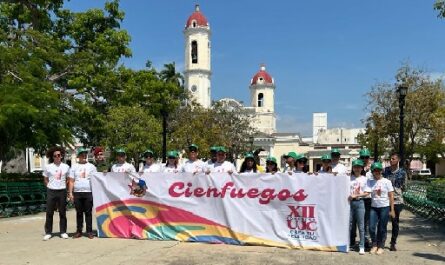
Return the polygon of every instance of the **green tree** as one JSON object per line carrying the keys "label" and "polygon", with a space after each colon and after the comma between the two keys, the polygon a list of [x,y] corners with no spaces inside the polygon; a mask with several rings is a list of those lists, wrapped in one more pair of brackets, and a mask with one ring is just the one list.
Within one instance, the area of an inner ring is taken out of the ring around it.
{"label": "green tree", "polygon": [[[415,69],[408,65],[404,65],[398,71],[396,75],[397,84],[383,83],[376,84],[367,95],[368,101],[367,110],[370,113],[366,120],[367,132],[360,138],[363,145],[372,146],[378,138],[380,145],[387,150],[399,150],[399,109],[398,96],[396,92],[398,84],[404,84],[408,87],[408,93],[406,97],[404,130],[405,130],[404,140],[407,157],[411,157],[416,151],[421,153],[440,150],[443,146],[445,123],[445,91],[441,80],[432,80],[423,70]],[[430,157],[441,153],[429,154],[427,155]],[[433,146],[438,148],[429,148]]]}
{"label": "green tree", "polygon": [[132,106],[119,106],[111,107],[108,112],[105,124],[105,132],[106,134],[101,143],[113,150],[117,147],[125,147],[127,150],[127,156],[137,162],[139,161],[140,155],[143,151],[149,148],[159,154],[161,146],[160,145],[160,138],[161,128],[159,123],[154,116],[147,114],[141,106],[134,105]]}
{"label": "green tree", "polygon": [[118,1],[107,2],[104,9],[91,9],[85,12],[75,13],[62,8],[63,0],[22,1],[20,0],[0,2],[0,160],[10,159],[13,150],[31,147],[42,153],[49,145],[71,143],[74,136],[97,143],[103,133],[104,115],[107,110],[107,100],[113,92],[117,65],[120,58],[131,54],[128,46],[130,38],[125,30],[119,28],[124,15],[119,9]]}
{"label": "green tree", "polygon": [[438,11],[439,13],[438,12],[438,17],[443,18],[445,18],[445,0],[436,0],[436,2],[434,4],[434,9]]}

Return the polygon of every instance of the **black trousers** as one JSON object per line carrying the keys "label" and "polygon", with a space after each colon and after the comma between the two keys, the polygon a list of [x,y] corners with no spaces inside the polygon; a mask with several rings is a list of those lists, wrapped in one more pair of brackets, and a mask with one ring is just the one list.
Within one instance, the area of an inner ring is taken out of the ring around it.
{"label": "black trousers", "polygon": [[399,232],[399,220],[400,214],[403,209],[404,204],[394,204],[395,218],[391,218],[392,228],[391,245],[395,245],[397,241],[397,239]]}
{"label": "black trousers", "polygon": [[92,217],[93,199],[92,192],[75,192],[73,193],[74,199],[74,201],[76,212],[77,232],[82,232],[84,215],[85,215],[86,231],[88,233],[92,233]]}
{"label": "black trousers", "polygon": [[59,223],[60,233],[66,233],[67,228],[66,207],[66,202],[67,194],[66,189],[58,190],[47,189],[46,215],[45,228],[45,234],[51,234],[53,229],[53,217],[55,209],[58,208],[59,216]]}

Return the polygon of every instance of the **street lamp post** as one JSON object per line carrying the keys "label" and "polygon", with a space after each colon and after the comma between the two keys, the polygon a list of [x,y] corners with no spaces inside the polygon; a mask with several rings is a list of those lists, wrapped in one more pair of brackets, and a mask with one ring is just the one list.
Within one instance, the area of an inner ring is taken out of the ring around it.
{"label": "street lamp post", "polygon": [[399,102],[400,112],[399,117],[400,121],[399,134],[399,148],[400,160],[399,165],[400,167],[404,167],[405,154],[404,153],[404,112],[405,98],[407,94],[408,87],[404,85],[399,85],[398,89],[397,90]]}
{"label": "street lamp post", "polygon": [[163,109],[162,111],[161,109],[162,121],[162,163],[166,163],[167,144],[167,118],[168,112]]}

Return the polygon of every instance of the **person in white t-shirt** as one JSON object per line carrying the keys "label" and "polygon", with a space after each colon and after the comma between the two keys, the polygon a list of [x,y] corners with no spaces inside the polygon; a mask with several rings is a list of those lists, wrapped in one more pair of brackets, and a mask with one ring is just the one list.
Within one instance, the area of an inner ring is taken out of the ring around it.
{"label": "person in white t-shirt", "polygon": [[205,164],[205,163],[198,158],[199,156],[199,147],[195,144],[191,144],[188,148],[188,157],[189,159],[184,163],[183,168],[183,172],[191,173],[195,174],[204,172]]}
{"label": "person in white t-shirt", "polygon": [[286,163],[284,168],[283,169],[283,173],[293,174],[292,173],[293,171],[294,173],[296,160],[298,157],[297,153],[292,151],[293,152],[289,152],[287,155],[283,155],[283,159],[284,158]]}
{"label": "person in white t-shirt", "polygon": [[[371,247],[369,231],[370,216],[371,206],[371,194],[370,194],[364,198],[365,210],[365,247],[366,249],[370,249]],[[366,177],[368,179],[373,179],[373,177],[370,169],[372,164],[370,157],[371,157],[371,153],[369,149],[364,148],[359,151],[359,158],[363,161],[364,165],[364,172],[362,172]]]}
{"label": "person in white t-shirt", "polygon": [[65,239],[69,238],[66,232],[67,228],[66,208],[67,192],[67,179],[69,172],[69,166],[62,162],[65,155],[65,150],[61,147],[53,147],[48,150],[46,155],[49,160],[50,164],[47,165],[43,173],[45,186],[47,187],[46,217],[45,226],[45,234],[42,240],[47,241],[52,237],[53,223],[53,217],[55,209],[58,208],[59,216],[59,225],[61,238]]}
{"label": "person in white t-shirt", "polygon": [[111,171],[111,172],[130,173],[135,173],[136,171],[135,167],[131,164],[127,162],[126,161],[126,152],[124,148],[119,148],[115,150],[117,163],[112,166]]}
{"label": "person in white t-shirt", "polygon": [[141,171],[144,173],[152,173],[161,172],[162,170],[160,165],[156,163],[155,164],[154,153],[152,150],[148,149],[143,154],[145,160],[144,162],[144,166],[143,166]]}
{"label": "person in white t-shirt", "polygon": [[215,173],[227,173],[231,174],[237,171],[236,170],[235,166],[231,163],[232,162],[226,161],[226,151],[225,147],[221,146],[220,145],[217,149],[217,158],[216,162],[210,165],[207,165],[206,170],[205,169],[206,174]]}
{"label": "person in white t-shirt", "polygon": [[162,172],[169,173],[178,173],[183,171],[182,166],[179,162],[179,152],[173,150],[168,152],[167,153],[167,161],[162,170]]}
{"label": "person in white t-shirt", "polygon": [[77,228],[73,238],[78,238],[82,236],[83,223],[84,215],[85,215],[86,230],[88,238],[93,239],[94,237],[92,226],[92,218],[93,200],[90,177],[98,171],[95,166],[87,161],[88,150],[82,147],[77,150],[78,163],[72,166],[69,176],[69,199],[74,202],[76,213],[76,220]]}
{"label": "person in white t-shirt", "polygon": [[394,209],[394,199],[393,195],[394,189],[390,180],[383,178],[382,173],[383,167],[380,162],[374,162],[371,167],[371,171],[374,179],[368,180],[368,184],[371,188],[371,197],[372,199],[370,217],[370,232],[372,243],[371,254],[384,254],[384,248],[387,231],[387,224],[390,216],[394,218],[395,214]]}
{"label": "person in white t-shirt", "polygon": [[358,159],[352,162],[352,170],[350,178],[350,194],[349,198],[350,204],[350,245],[353,249],[355,246],[356,228],[358,225],[359,231],[359,235],[360,239],[359,246],[359,254],[364,256],[365,252],[365,237],[364,224],[365,208],[363,199],[371,192],[370,188],[367,184],[367,178],[361,174],[363,170],[364,165],[362,160]]}
{"label": "person in white t-shirt", "polygon": [[335,148],[331,150],[331,161],[332,173],[339,175],[346,175],[348,172],[349,174],[348,170],[345,165],[343,165],[340,161],[341,154],[339,150],[340,149]]}

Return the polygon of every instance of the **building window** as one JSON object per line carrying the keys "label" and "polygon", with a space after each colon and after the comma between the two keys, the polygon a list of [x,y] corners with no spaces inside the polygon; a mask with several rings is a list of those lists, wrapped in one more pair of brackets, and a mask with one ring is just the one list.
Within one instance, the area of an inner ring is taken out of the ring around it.
{"label": "building window", "polygon": [[192,23],[192,27],[195,28],[197,24],[196,21],[193,21]]}
{"label": "building window", "polygon": [[197,87],[198,86],[194,85],[191,87],[191,91],[194,93],[197,91]]}
{"label": "building window", "polygon": [[263,93],[259,93],[258,96],[258,102],[257,106],[259,107],[263,107],[264,103],[264,98]]}
{"label": "building window", "polygon": [[191,51],[192,63],[194,64],[198,63],[198,48],[197,41],[193,40],[195,41],[192,41],[191,46]]}

